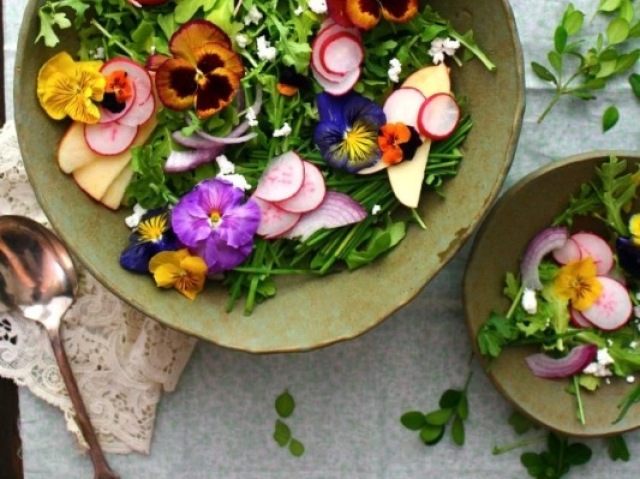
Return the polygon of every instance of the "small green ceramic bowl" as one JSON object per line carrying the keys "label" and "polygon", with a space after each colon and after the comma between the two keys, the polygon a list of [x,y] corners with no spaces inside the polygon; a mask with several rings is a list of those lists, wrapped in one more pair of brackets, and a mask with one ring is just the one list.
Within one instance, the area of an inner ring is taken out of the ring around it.
{"label": "small green ceramic bowl", "polygon": [[114,293],[149,316],[170,327],[227,347],[252,352],[278,352],[307,350],[358,336],[373,327],[412,299],[454,254],[469,236],[499,191],[511,163],[520,130],[524,106],[523,59],[513,16],[507,0],[437,0],[429,3],[447,17],[463,32],[472,27],[475,37],[498,67],[496,72],[489,72],[478,60],[452,70],[453,88],[457,94],[468,98],[475,125],[465,147],[465,160],[459,175],[446,184],[444,200],[432,193],[422,198],[420,212],[429,229],[425,232],[414,227],[398,248],[381,261],[351,273],[338,274],[322,278],[278,280],[278,293],[275,298],[259,305],[251,316],[244,316],[240,306],[230,313],[225,312],[227,291],[212,285],[192,303],[177,294],[157,289],[150,278],[127,273],[120,268],[118,259],[129,235],[123,220],[129,211],[112,212],[89,200],[67,175],[62,174],[56,165],[55,150],[67,123],[51,121],[37,103],[34,85],[38,70],[47,59],[60,50],[76,51],[77,39],[66,35],[58,47],[49,50],[40,42],[33,44],[39,29],[37,11],[43,0],[31,0],[27,6],[17,51],[14,100],[19,143],[29,177],[44,210],[57,232],[83,265]]}
{"label": "small green ceramic bowl", "polygon": [[[465,315],[472,342],[477,351],[477,335],[480,327],[492,311],[506,311],[510,305],[502,293],[506,272],[518,273],[520,260],[528,244],[535,235],[550,225],[554,217],[565,209],[570,196],[577,193],[582,183],[595,179],[595,167],[608,159],[611,154],[627,160],[631,166],[640,163],[640,154],[618,151],[599,151],[574,156],[548,165],[526,176],[509,189],[497,202],[478,231],[465,272],[463,291]],[[552,429],[570,436],[605,436],[640,427],[640,407],[633,406],[622,421],[612,424],[619,414],[618,403],[635,386],[617,378],[596,392],[582,394],[586,416],[586,426],[581,425],[575,416],[576,399],[565,391],[570,381],[541,379],[532,374],[525,362],[525,357],[540,350],[534,347],[507,348],[492,364],[488,376],[497,388],[513,405],[536,421]],[[585,222],[584,227],[598,227],[597,222],[589,226]]]}

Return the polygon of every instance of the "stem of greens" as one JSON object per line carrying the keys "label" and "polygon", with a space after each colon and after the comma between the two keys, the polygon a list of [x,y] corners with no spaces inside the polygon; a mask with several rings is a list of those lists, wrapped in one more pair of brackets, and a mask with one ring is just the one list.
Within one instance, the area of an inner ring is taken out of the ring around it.
{"label": "stem of greens", "polygon": [[456,39],[476,56],[486,67],[490,71],[495,71],[497,67],[484,53],[477,45],[471,44],[461,35],[453,30],[449,30],[449,35]]}
{"label": "stem of greens", "polygon": [[511,451],[517,449],[525,447],[534,444],[543,440],[546,438],[546,434],[544,435],[519,441],[509,445],[503,446],[494,446],[492,453],[494,455],[500,455]]}
{"label": "stem of greens", "polygon": [[511,319],[516,309],[520,303],[521,301],[522,296],[524,292],[524,285],[521,285],[516,296],[513,301],[509,309],[506,314],[507,319]]}
{"label": "stem of greens", "polygon": [[411,213],[412,217],[415,221],[420,227],[422,229],[427,231],[427,227],[415,208],[411,208]]}
{"label": "stem of greens", "polygon": [[578,418],[581,424],[585,426],[586,422],[584,408],[581,396],[581,388],[578,376],[574,374],[573,381],[575,392],[578,410],[577,409],[578,414]]}
{"label": "stem of greens", "polygon": [[92,19],[90,23],[94,26],[106,37],[112,42],[120,48],[127,55],[131,58],[139,59],[139,55],[138,55],[130,50],[121,42],[113,37],[108,30],[106,30],[96,19]]}

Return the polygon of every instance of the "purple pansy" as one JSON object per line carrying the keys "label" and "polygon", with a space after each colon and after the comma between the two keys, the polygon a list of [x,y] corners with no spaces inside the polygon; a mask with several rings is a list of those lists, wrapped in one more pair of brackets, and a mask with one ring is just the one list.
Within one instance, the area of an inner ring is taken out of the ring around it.
{"label": "purple pansy", "polygon": [[192,252],[203,258],[208,267],[208,273],[212,275],[232,269],[242,263],[252,251],[254,236],[260,223],[260,211],[258,205],[251,199],[245,200],[244,192],[228,182],[220,179],[210,179],[200,183],[190,192],[183,196],[175,206],[172,213],[172,227],[180,242],[189,248]]}

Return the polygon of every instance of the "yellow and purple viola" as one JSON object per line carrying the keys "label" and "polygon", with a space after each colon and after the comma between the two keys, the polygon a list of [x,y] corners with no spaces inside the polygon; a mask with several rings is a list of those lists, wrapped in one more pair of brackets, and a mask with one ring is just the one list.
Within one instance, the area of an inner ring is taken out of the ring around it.
{"label": "yellow and purple viola", "polygon": [[169,213],[163,209],[161,210],[153,210],[144,214],[130,236],[129,244],[121,254],[120,259],[120,264],[123,268],[136,273],[149,273],[149,263],[152,257],[158,253],[163,251],[176,250],[179,246],[176,236],[171,228]]}

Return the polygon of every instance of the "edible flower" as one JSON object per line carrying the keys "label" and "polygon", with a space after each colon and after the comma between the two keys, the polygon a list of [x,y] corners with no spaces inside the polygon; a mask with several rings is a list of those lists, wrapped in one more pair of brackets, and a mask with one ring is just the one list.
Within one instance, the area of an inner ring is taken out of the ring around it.
{"label": "edible flower", "polygon": [[166,251],[158,253],[152,257],[149,263],[149,270],[153,275],[157,286],[163,288],[169,288],[173,287],[186,297],[191,300],[195,299],[196,295],[203,290],[207,271],[207,267],[203,259],[198,256],[192,256],[187,249],[183,249],[176,251]]}
{"label": "edible flower", "polygon": [[124,70],[116,70],[106,76],[106,83],[102,106],[108,109],[112,112],[117,113],[121,111],[125,108],[126,101],[132,98],[133,94],[133,83]]}
{"label": "edible flower", "polygon": [[205,119],[213,115],[229,104],[237,93],[244,70],[241,58],[232,50],[230,38],[219,27],[205,20],[191,20],[175,32],[169,43],[169,48],[173,56],[160,64],[157,68],[155,80],[159,98],[166,107],[176,110],[185,110],[194,106],[199,119]]}
{"label": "edible flower", "polygon": [[388,164],[396,164],[404,160],[413,158],[415,152],[422,142],[418,133],[414,128],[408,126],[403,123],[393,123],[382,126],[378,140],[378,145],[382,153],[382,161]]}
{"label": "edible flower", "polygon": [[37,96],[42,107],[51,118],[59,120],[68,116],[74,120],[90,124],[97,123],[100,118],[100,110],[96,102],[102,101],[106,82],[105,78],[100,72],[102,61],[82,61],[76,62],[67,52],[61,52],[49,59],[40,69],[37,79]]}
{"label": "edible flower", "polygon": [[579,311],[583,311],[589,308],[597,299],[602,291],[602,285],[597,278],[597,269],[596,265],[591,257],[587,257],[583,259],[570,262],[561,267],[553,283],[553,290],[560,299],[570,300],[573,308]]}
{"label": "edible flower", "polygon": [[407,22],[417,15],[419,6],[418,0],[327,0],[328,13],[332,20],[341,25],[348,27],[353,26],[365,30],[370,30],[376,26],[382,17],[391,22],[398,23],[403,23]]}
{"label": "edible flower", "polygon": [[636,213],[630,217],[629,222],[629,231],[631,235],[634,244],[640,246],[640,214]]}
{"label": "edible flower", "polygon": [[148,273],[149,269],[149,261],[154,255],[162,251],[175,250],[178,246],[176,237],[171,228],[168,213],[164,210],[152,210],[143,215],[130,236],[130,243],[120,256],[120,263],[123,268],[136,273]]}
{"label": "edible flower", "polygon": [[355,172],[375,164],[381,157],[381,153],[378,143],[378,131],[386,122],[386,117],[383,111],[377,104],[361,95],[353,92],[338,97],[323,92],[317,96],[317,103],[320,119],[314,133],[314,140],[321,152],[324,161],[332,167],[345,170],[349,172]]}
{"label": "edible flower", "polygon": [[208,268],[209,275],[214,275],[231,269],[243,262],[252,250],[254,237],[259,225],[261,216],[259,206],[251,199],[245,200],[244,192],[223,179],[209,179],[200,183],[190,192],[184,195],[175,206],[172,213],[172,226],[180,242],[189,248],[191,252],[203,258]]}

